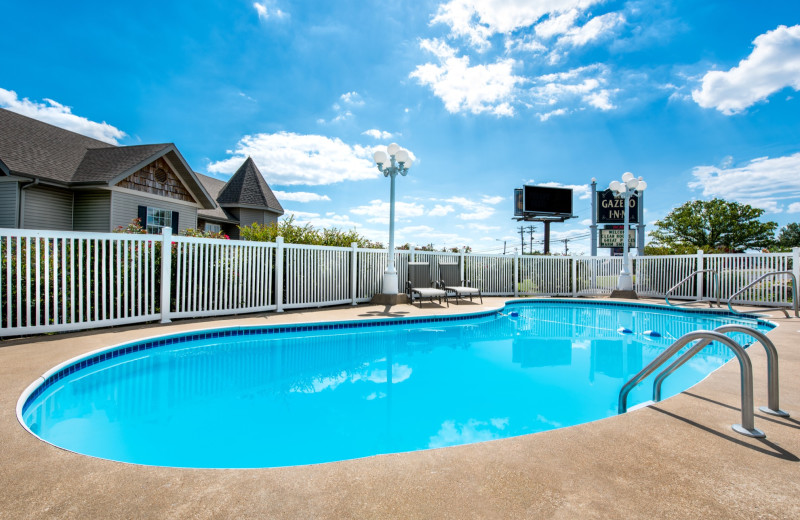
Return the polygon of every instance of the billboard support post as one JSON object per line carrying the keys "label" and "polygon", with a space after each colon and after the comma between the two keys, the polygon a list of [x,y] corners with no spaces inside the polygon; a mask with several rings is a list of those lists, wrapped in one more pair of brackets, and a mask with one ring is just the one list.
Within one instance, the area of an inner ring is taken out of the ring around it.
{"label": "billboard support post", "polygon": [[597,256],[597,243],[598,239],[597,232],[597,206],[596,208],[597,200],[597,180],[593,176],[591,184],[591,207],[592,223],[590,227],[591,229],[591,237],[590,241],[591,245],[591,256],[593,257]]}

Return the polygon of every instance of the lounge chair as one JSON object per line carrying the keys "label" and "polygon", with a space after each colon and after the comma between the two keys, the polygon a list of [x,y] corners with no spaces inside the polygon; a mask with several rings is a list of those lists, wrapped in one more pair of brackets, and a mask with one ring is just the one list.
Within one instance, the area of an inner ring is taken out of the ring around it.
{"label": "lounge chair", "polygon": [[435,287],[436,283],[431,279],[430,272],[430,265],[426,262],[409,262],[408,269],[407,294],[413,306],[415,296],[419,298],[420,307],[422,307],[422,299],[429,298],[432,302],[434,298],[438,299],[440,306],[443,298],[445,302],[449,306],[448,296],[446,291]]}
{"label": "lounge chair", "polygon": [[458,304],[458,299],[469,297],[471,302],[474,296],[479,297],[482,305],[482,295],[479,288],[471,287],[470,280],[465,280],[461,279],[460,274],[459,264],[439,264],[440,280],[439,286],[447,292],[449,297],[451,292]]}

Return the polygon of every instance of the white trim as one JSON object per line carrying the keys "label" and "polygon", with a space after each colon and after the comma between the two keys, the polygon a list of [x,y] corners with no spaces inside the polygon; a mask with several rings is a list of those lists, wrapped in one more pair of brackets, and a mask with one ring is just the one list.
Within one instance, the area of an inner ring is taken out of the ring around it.
{"label": "white trim", "polygon": [[156,195],[141,191],[115,186],[107,188],[112,191],[115,191],[132,195],[136,195],[152,199],[179,204],[200,209],[204,209],[202,206],[195,202],[189,202],[178,199]]}
{"label": "white trim", "polygon": [[0,182],[24,182],[33,180],[32,178],[16,176],[8,175],[10,176],[0,176]]}

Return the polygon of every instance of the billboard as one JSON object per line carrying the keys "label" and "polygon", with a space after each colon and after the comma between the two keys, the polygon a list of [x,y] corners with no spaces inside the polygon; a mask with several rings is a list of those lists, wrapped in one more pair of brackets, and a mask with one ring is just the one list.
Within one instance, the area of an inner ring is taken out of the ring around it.
{"label": "billboard", "polygon": [[[620,224],[624,223],[624,214],[623,210],[624,204],[624,198],[614,196],[611,190],[597,191],[597,223],[601,223]],[[629,223],[638,224],[638,206],[639,200],[637,195],[631,195],[629,203]]]}
{"label": "billboard", "polygon": [[572,206],[573,190],[568,188],[560,188],[537,186],[529,186],[527,185],[523,187],[523,210],[525,214],[535,213],[536,214],[561,214],[572,215]]}
{"label": "billboard", "polygon": [[514,216],[524,216],[523,207],[523,189],[514,189]]}

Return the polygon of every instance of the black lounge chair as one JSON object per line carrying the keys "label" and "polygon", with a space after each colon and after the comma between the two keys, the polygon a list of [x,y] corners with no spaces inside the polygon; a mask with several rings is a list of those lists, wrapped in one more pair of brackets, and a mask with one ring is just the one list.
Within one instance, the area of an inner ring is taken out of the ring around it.
{"label": "black lounge chair", "polygon": [[439,264],[440,280],[440,288],[443,288],[450,297],[450,292],[455,297],[457,305],[459,299],[469,297],[470,301],[476,296],[479,297],[482,305],[482,295],[479,288],[471,287],[470,280],[465,280],[461,279],[460,274],[459,264]]}
{"label": "black lounge chair", "polygon": [[422,307],[422,299],[429,298],[432,303],[434,298],[438,299],[440,306],[443,298],[449,308],[448,296],[446,291],[435,287],[437,283],[431,280],[429,263],[425,262],[408,262],[408,272],[407,293],[412,305],[416,296],[419,300],[420,307]]}

